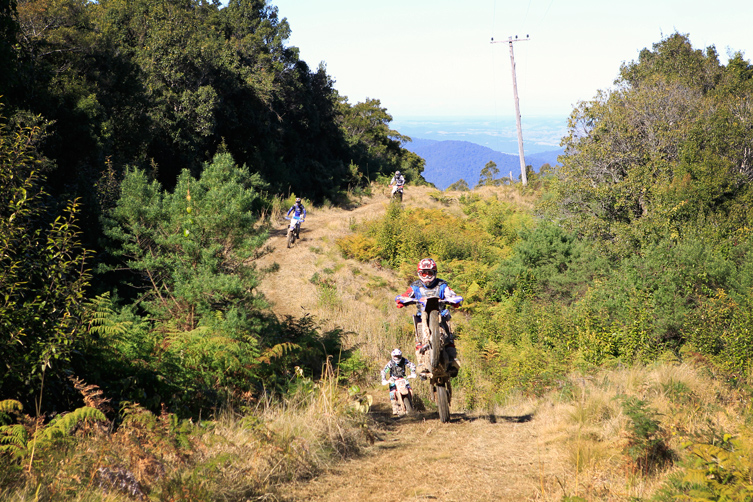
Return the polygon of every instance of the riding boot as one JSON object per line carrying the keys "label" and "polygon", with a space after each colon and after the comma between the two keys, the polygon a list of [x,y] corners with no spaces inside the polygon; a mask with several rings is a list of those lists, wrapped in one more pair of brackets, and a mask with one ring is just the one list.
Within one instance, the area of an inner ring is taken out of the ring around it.
{"label": "riding boot", "polygon": [[449,365],[448,372],[451,377],[456,377],[458,373],[460,366],[459,362],[457,359],[457,351],[453,343],[453,345],[446,347],[445,349],[449,359]]}

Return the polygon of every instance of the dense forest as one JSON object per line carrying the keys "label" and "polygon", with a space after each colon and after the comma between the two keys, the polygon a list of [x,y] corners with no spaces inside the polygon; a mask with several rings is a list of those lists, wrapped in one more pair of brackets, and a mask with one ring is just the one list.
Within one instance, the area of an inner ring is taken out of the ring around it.
{"label": "dense forest", "polygon": [[[280,214],[296,195],[322,207],[347,204],[399,168],[411,184],[423,184],[424,160],[402,146],[410,139],[390,129],[391,116],[377,99],[349,104],[322,65],[313,71],[287,43],[291,27],[265,0],[231,0],[225,8],[215,0],[0,0],[0,448],[1,486],[40,487],[57,478],[56,462],[88,475],[87,455],[65,457],[76,424],[108,421],[122,440],[137,438],[143,459],[188,458],[196,423],[229,409],[249,411],[260,398],[289,397],[304,388],[311,395],[334,375],[330,355],[339,354],[337,375],[345,381],[374,364],[354,347],[344,347],[342,329],[323,329],[310,317],[278,319],[256,290],[264,273],[253,264],[266,250],[271,214]],[[663,360],[699,360],[727,385],[746,393],[752,383],[753,328],[753,66],[738,52],[722,65],[714,48],[694,49],[688,36],[676,33],[643,50],[636,61],[622,64],[614,88],[578,104],[571,114],[559,164],[530,175],[529,185],[504,187],[527,202],[515,203],[467,191],[456,197],[463,214],[391,204],[385,216],[359,226],[337,245],[343,255],[412,278],[418,258],[432,255],[440,264],[440,274],[465,296],[457,346],[465,362],[458,381],[467,409],[487,409],[515,392],[539,396],[554,389],[564,395],[564,374]],[[143,471],[167,499],[177,499],[187,485],[204,494],[203,475],[170,481]],[[289,452],[290,440],[272,435],[252,412],[243,424],[270,451]],[[364,419],[350,412],[351,430],[364,431]],[[97,450],[118,460],[115,440]],[[226,499],[245,500],[260,489],[257,485]],[[332,450],[351,448],[349,436],[342,433]],[[219,456],[204,463],[207,473],[228,459]],[[44,491],[42,500],[68,491]]]}
{"label": "dense forest", "polygon": [[[253,223],[283,197],[298,195],[313,203],[338,203],[399,168],[409,180],[420,181],[424,161],[400,146],[409,139],[388,128],[391,117],[376,99],[353,105],[337,92],[323,65],[313,71],[286,42],[291,30],[274,6],[259,0],[233,0],[223,9],[217,1],[163,1],[11,0],[0,3],[2,45],[0,64],[2,260],[2,371],[0,394],[38,410],[66,409],[73,386],[64,378],[71,373],[95,382],[122,398],[138,396],[147,388],[158,391],[140,400],[144,404],[179,400],[189,415],[251,389],[263,379],[256,361],[262,352],[311,334],[308,329],[283,335],[261,309],[253,291],[257,273],[245,261],[264,241],[266,231]],[[202,329],[227,338],[215,346],[236,346],[234,365],[200,353],[211,338]],[[101,316],[116,305],[130,305],[111,326],[101,325]],[[117,345],[109,338],[126,329],[132,339]],[[170,336],[180,339],[180,343],[163,343]]]}

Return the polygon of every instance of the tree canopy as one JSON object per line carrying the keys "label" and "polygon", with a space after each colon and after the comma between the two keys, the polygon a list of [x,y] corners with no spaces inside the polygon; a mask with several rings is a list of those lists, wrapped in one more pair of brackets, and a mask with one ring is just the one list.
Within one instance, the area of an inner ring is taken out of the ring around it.
{"label": "tree canopy", "polygon": [[419,180],[423,165],[400,145],[409,139],[388,128],[391,118],[375,99],[353,105],[338,94],[323,65],[313,70],[299,57],[297,48],[286,45],[291,29],[276,7],[260,0],[231,0],[226,7],[203,0],[106,0],[92,3],[84,0],[23,0],[3,7],[0,28],[4,48],[13,47],[11,53],[0,54],[0,64],[13,69],[7,80],[5,100],[11,115],[27,110],[53,122],[52,133],[41,149],[56,162],[49,181],[60,192],[87,193],[93,179],[103,172],[107,158],[121,177],[127,165],[149,170],[165,187],[171,187],[185,167],[195,173],[221,149],[262,176],[274,192],[293,191],[315,200],[334,199],[345,190],[399,168],[412,168]]}

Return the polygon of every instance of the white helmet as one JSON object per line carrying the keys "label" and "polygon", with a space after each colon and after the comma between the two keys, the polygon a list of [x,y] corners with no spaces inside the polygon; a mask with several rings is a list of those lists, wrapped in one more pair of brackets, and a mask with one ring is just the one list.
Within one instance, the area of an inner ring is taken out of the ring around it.
{"label": "white helmet", "polygon": [[395,176],[400,176],[401,172],[400,174],[400,171],[396,171],[395,174]]}
{"label": "white helmet", "polygon": [[402,354],[401,350],[396,348],[396,349],[393,350],[391,354],[393,359],[397,362],[401,360],[402,358]]}

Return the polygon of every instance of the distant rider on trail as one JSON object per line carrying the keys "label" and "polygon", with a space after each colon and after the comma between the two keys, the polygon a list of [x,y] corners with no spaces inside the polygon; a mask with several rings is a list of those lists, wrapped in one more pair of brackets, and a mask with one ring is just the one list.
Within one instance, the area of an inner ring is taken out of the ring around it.
{"label": "distant rider on trail", "polygon": [[[403,356],[401,350],[396,348],[391,353],[391,359],[382,370],[382,385],[387,385],[389,382],[390,396],[393,415],[398,415],[400,411],[395,393],[396,389],[395,383],[389,380],[393,377],[398,378],[409,378],[406,369],[409,368],[414,378],[416,374],[416,365]],[[406,385],[410,388],[409,384]]]}
{"label": "distant rider on trail", "polygon": [[[463,299],[452,290],[444,280],[437,278],[437,264],[432,258],[426,258],[419,261],[417,272],[419,279],[413,282],[405,293],[395,298],[398,309],[405,306],[401,299],[406,297],[417,300],[427,296],[428,291],[438,290],[441,312],[441,328],[444,348],[449,358],[451,376],[456,376],[459,365],[457,358],[457,351],[454,344],[454,338],[447,322],[451,317],[447,306],[450,302],[442,300],[453,300],[452,304],[457,307],[461,305]],[[428,361],[426,341],[429,337],[428,318],[423,323],[422,314],[425,306],[418,300],[416,304],[418,310],[414,318],[414,323],[416,330],[416,355],[421,373],[431,371]]]}
{"label": "distant rider on trail", "polygon": [[392,187],[391,197],[394,196],[396,191],[402,190],[405,183],[405,179],[403,175],[398,171],[396,171],[389,184],[390,187]]}
{"label": "distant rider on trail", "polygon": [[[294,212],[294,218],[300,219],[300,223],[304,223],[306,215],[306,210],[304,206],[300,197],[295,198],[295,202],[288,211],[286,216],[290,216],[291,212]],[[295,238],[299,238],[298,232]],[[300,224],[297,229],[299,233]]]}

